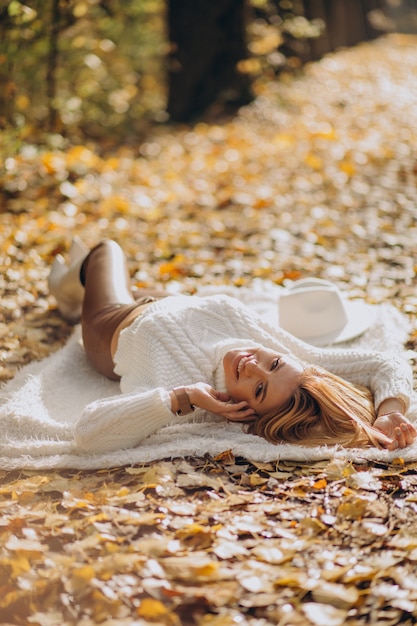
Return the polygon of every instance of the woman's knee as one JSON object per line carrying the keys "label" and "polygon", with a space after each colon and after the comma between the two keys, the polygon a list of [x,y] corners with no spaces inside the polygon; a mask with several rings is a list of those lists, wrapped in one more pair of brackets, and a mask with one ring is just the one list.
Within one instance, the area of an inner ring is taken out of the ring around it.
{"label": "woman's knee", "polygon": [[97,257],[101,257],[110,258],[115,256],[124,258],[124,254],[119,244],[115,241],[111,239],[103,239],[95,246],[90,250],[89,257],[90,261]]}
{"label": "woman's knee", "polygon": [[90,252],[85,261],[83,269],[84,284],[86,284],[92,273],[94,273],[94,280],[96,280],[96,275],[103,276],[107,276],[111,277],[114,272],[118,270],[126,274],[126,260],[122,249],[116,241],[109,239],[104,239],[97,244]]}

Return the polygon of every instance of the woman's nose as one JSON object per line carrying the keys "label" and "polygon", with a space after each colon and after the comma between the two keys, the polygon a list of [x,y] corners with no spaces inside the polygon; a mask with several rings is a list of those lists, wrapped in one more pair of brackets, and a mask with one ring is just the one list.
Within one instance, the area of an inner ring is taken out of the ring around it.
{"label": "woman's nose", "polygon": [[249,376],[260,373],[259,372],[259,365],[255,358],[251,358],[246,362],[245,367],[245,373]]}

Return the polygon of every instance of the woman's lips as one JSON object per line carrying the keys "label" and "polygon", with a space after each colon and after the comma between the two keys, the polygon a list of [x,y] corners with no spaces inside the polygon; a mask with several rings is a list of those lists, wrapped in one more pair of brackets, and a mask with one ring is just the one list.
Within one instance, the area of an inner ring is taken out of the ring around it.
{"label": "woman's lips", "polygon": [[236,378],[236,380],[238,380],[243,366],[246,360],[251,357],[251,354],[244,353],[246,354],[238,354],[234,361],[234,370]]}

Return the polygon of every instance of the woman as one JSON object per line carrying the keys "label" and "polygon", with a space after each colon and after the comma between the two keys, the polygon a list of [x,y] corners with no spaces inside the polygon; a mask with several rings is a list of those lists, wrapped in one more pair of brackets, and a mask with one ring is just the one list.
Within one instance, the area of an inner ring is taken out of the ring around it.
{"label": "woman", "polygon": [[309,346],[281,329],[274,329],[238,301],[227,296],[193,297],[184,295],[174,296],[155,291],[146,291],[136,300],[130,288],[126,260],[120,247],[114,241],[104,240],[89,252],[78,240],[73,242],[68,267],[61,256],[55,259],[48,284],[63,316],[72,321],[81,320],[85,351],[93,366],[103,375],[120,381],[121,394],[88,404],[76,425],[76,441],[80,450],[96,453],[136,446],[150,434],[170,422],[204,416],[205,411],[232,421],[245,422],[249,433],[257,434],[274,443],[298,443],[303,445],[340,444],[347,446],[379,445],[392,450],[410,445],[416,437],[416,429],[405,416],[412,388],[411,368],[401,357],[374,352],[336,349],[328,350]]}

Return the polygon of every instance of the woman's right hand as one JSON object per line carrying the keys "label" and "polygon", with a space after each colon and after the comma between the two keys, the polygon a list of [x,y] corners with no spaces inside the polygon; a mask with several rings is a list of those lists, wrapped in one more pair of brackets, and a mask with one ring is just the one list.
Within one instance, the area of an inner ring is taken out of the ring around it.
{"label": "woman's right hand", "polygon": [[228,420],[244,422],[253,421],[256,417],[255,411],[248,406],[247,402],[243,401],[236,403],[233,402],[229,394],[217,390],[207,383],[194,383],[196,384],[186,386],[185,389],[191,404],[209,412],[223,417]]}
{"label": "woman's right hand", "polygon": [[390,439],[390,442],[384,446],[389,450],[395,450],[399,448],[403,448],[413,443],[417,436],[417,431],[414,425],[399,411],[393,411],[388,413],[378,416],[374,422],[373,427],[380,431]]}

